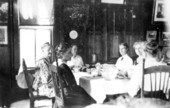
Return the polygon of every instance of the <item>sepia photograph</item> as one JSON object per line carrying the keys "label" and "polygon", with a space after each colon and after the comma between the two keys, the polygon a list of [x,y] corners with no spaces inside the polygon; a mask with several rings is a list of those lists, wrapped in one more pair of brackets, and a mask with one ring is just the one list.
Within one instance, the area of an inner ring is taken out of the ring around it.
{"label": "sepia photograph", "polygon": [[170,19],[170,0],[0,0],[0,85],[0,108],[170,108]]}

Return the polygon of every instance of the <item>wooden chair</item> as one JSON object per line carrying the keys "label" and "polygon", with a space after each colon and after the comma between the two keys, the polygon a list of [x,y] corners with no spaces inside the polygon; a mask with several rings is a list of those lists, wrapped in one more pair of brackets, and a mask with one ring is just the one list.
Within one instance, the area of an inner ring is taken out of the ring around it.
{"label": "wooden chair", "polygon": [[[165,100],[168,100],[166,95],[168,94],[170,96],[169,92],[170,86],[170,66],[165,65],[161,65],[159,66],[154,66],[143,69],[142,83],[141,92],[141,97],[146,97],[157,98]],[[146,87],[145,84],[150,86],[150,91],[144,91],[145,87]],[[148,76],[150,81],[146,82],[146,75],[150,75]],[[143,66],[144,68],[144,65]]]}
{"label": "wooden chair", "polygon": [[97,102],[91,97],[91,96],[87,94],[85,90],[79,86],[78,86],[76,82],[73,74],[70,69],[66,64],[63,64],[59,66],[58,69],[57,69],[53,71],[52,72],[53,79],[56,93],[57,97],[58,97],[63,100],[63,106],[67,107],[68,106],[75,106],[77,105],[86,106]]}
{"label": "wooden chair", "polygon": [[42,96],[38,95],[37,91],[36,91],[32,88],[33,80],[34,80],[32,72],[33,73],[35,73],[35,70],[28,70],[24,59],[23,60],[23,69],[25,76],[26,82],[28,87],[30,100],[30,108],[42,107],[47,106],[52,108],[53,102],[53,98],[50,98],[46,96]]}
{"label": "wooden chair", "polygon": [[56,67],[55,66],[51,67],[53,66],[50,67],[51,73],[51,74],[54,86],[55,94],[55,99],[58,100],[54,102],[56,102],[60,102],[61,104],[60,105],[57,103],[56,104],[56,106],[54,107],[60,108],[64,106],[64,101],[63,94],[62,83],[61,78],[58,73]]}

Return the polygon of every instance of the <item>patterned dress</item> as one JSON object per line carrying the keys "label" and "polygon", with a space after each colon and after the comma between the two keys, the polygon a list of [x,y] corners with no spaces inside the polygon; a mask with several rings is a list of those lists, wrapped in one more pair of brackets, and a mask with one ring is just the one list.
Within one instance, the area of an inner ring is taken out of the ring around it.
{"label": "patterned dress", "polygon": [[49,71],[49,65],[51,64],[50,59],[44,58],[43,58],[39,60],[36,65],[36,71],[34,75],[35,78],[33,84],[33,88],[37,91],[38,95],[42,95],[50,97],[54,97],[55,95],[52,81],[50,69]]}

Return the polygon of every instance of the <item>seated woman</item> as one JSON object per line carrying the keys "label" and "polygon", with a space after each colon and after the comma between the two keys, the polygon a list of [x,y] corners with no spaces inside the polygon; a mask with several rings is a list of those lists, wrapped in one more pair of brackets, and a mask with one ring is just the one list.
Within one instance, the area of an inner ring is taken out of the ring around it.
{"label": "seated woman", "polygon": [[[62,64],[63,62],[66,63],[66,60],[62,59],[63,58],[63,54],[66,49],[66,47],[65,43],[61,42],[60,44],[56,46],[55,50],[55,54],[57,59],[57,62],[56,61],[52,63],[54,64],[52,65],[56,65],[56,63],[58,63],[58,65]],[[70,54],[69,57],[70,55],[71,57],[71,53],[70,53],[66,53],[69,54]],[[69,49],[68,52],[70,52]],[[67,57],[66,55],[65,57]]]}
{"label": "seated woman", "polygon": [[[152,41],[145,44],[145,48],[144,52],[145,51],[143,55],[145,55],[145,63],[144,67],[147,68],[152,66],[163,65],[167,65],[159,59],[158,58],[157,53],[158,55],[158,45],[156,41]],[[141,84],[142,80],[142,68],[143,62],[141,62],[137,65],[136,66],[134,70],[135,71],[132,77],[131,78],[131,79],[128,86],[128,94],[132,97],[136,95],[137,95],[137,93],[140,89],[142,82]]]}
{"label": "seated woman", "polygon": [[58,70],[60,77],[62,81],[62,86],[63,92],[64,90],[63,96],[65,100],[65,104],[68,105],[88,105],[96,102],[93,98],[86,93],[84,89],[77,85],[75,78],[71,70],[67,65],[68,64],[66,64],[69,59],[70,61],[71,55],[71,50],[72,49],[68,48],[69,49],[63,48],[62,52],[59,53],[62,53],[61,58],[60,57],[61,61],[62,62],[58,63]]}
{"label": "seated woman", "polygon": [[128,53],[127,55],[128,49],[129,47],[127,43],[121,43],[119,46],[119,51],[121,55],[121,57],[119,57],[115,65],[118,70],[119,70],[118,74],[122,75],[125,76],[123,75],[128,75],[129,68],[130,69],[131,69],[133,65],[133,59],[132,61],[131,57],[129,57]]}
{"label": "seated woman", "polygon": [[77,45],[73,45],[71,51],[72,55],[71,60],[67,62],[67,65],[75,72],[76,72],[83,68],[84,64],[83,60],[81,56],[77,54],[78,50],[78,49]]}
{"label": "seated woman", "polygon": [[53,87],[52,80],[49,68],[50,63],[51,65],[51,60],[52,52],[51,54],[52,49],[51,45],[48,43],[44,43],[46,44],[43,44],[41,48],[43,55],[43,57],[39,60],[37,61],[36,66],[36,71],[34,76],[35,78],[33,82],[33,87],[36,91],[37,89],[38,95],[42,95],[50,97],[54,97],[55,96]]}
{"label": "seated woman", "polygon": [[135,42],[133,46],[134,50],[135,48],[135,53],[136,53],[138,57],[137,58],[134,62],[134,65],[136,65],[140,63],[141,61],[142,63],[142,61],[145,56],[144,54],[143,56],[144,52],[143,54],[144,50],[144,49],[146,42],[142,41],[144,42],[140,41],[139,42]]}

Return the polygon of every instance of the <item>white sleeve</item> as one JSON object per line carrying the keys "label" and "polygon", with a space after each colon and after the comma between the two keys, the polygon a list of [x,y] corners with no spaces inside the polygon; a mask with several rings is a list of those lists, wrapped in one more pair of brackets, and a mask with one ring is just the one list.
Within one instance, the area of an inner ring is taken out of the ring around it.
{"label": "white sleeve", "polygon": [[81,66],[85,65],[84,64],[82,57],[80,57],[79,61],[79,65]]}
{"label": "white sleeve", "polygon": [[132,76],[129,82],[128,86],[127,90],[128,88],[128,94],[132,97],[134,97],[137,93],[141,87],[142,77],[142,73],[141,64],[137,64],[139,65],[135,66],[133,75]]}
{"label": "white sleeve", "polygon": [[71,61],[67,61],[67,65],[70,67],[73,67],[74,65],[75,64]]}

